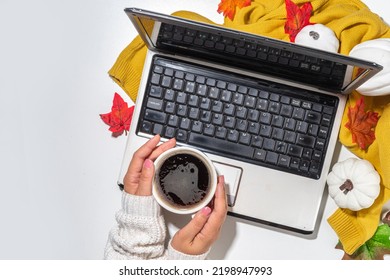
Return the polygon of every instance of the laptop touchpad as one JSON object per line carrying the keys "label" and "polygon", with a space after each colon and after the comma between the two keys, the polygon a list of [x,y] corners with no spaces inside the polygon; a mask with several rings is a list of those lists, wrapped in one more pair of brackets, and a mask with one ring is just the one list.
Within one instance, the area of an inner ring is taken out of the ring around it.
{"label": "laptop touchpad", "polygon": [[218,175],[223,175],[225,179],[225,189],[227,194],[227,198],[228,206],[232,207],[235,203],[238,188],[241,177],[242,171],[242,169],[238,167],[225,164],[213,161],[213,163],[217,171]]}

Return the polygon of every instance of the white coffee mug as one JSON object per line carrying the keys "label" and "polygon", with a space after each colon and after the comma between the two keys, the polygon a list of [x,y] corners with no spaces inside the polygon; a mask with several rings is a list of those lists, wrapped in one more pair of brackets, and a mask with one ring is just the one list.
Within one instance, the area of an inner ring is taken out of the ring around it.
{"label": "white coffee mug", "polygon": [[155,173],[152,191],[153,195],[158,203],[164,208],[174,213],[181,214],[191,214],[196,212],[208,205],[214,196],[217,184],[217,172],[211,160],[202,152],[196,149],[188,147],[175,147],[164,152],[154,161],[155,169]]}

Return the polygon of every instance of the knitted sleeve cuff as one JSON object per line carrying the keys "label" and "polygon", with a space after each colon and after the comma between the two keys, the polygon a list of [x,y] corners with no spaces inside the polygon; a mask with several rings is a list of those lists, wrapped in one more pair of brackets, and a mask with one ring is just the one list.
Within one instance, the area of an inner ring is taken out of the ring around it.
{"label": "knitted sleeve cuff", "polygon": [[353,215],[342,209],[337,209],[333,215],[328,218],[328,222],[333,229],[337,234],[343,246],[343,250],[348,254],[352,254],[367,240],[365,239],[366,235],[365,228],[361,226],[361,225]]}
{"label": "knitted sleeve cuff", "polygon": [[123,191],[122,198],[122,209],[125,214],[129,214],[133,216],[146,217],[159,217],[161,214],[161,208],[153,196],[139,196],[130,194]]}
{"label": "knitted sleeve cuff", "polygon": [[117,224],[110,232],[105,251],[105,259],[164,259],[165,249],[166,228],[163,215],[158,204],[152,196],[139,196],[133,195],[123,192],[122,197],[122,208],[116,213]]}

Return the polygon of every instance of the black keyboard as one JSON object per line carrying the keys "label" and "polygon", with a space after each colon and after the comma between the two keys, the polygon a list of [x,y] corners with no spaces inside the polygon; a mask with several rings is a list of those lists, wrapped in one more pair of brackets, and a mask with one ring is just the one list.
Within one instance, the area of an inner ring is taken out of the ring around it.
{"label": "black keyboard", "polygon": [[198,149],[211,153],[312,178],[319,179],[337,104],[338,98],[280,85],[270,85],[266,82],[226,72],[222,72],[202,66],[155,56],[147,87],[138,125],[137,132],[153,135],[159,134],[166,138],[176,138],[177,142],[197,147]]}

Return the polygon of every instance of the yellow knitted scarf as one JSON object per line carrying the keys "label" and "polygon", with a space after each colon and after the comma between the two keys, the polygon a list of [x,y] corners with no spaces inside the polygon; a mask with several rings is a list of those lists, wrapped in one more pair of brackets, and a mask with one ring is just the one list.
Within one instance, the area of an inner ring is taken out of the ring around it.
{"label": "yellow knitted scarf", "polygon": [[[351,254],[373,236],[377,228],[383,204],[390,199],[390,146],[388,138],[390,134],[390,92],[388,96],[380,97],[365,97],[366,109],[378,112],[380,117],[375,130],[376,140],[366,151],[361,150],[352,140],[351,132],[344,126],[348,120],[347,109],[344,114],[339,139],[342,144],[359,157],[369,160],[381,175],[381,193],[374,203],[370,208],[355,212],[344,209],[337,209],[327,220],[338,236],[346,253]],[[379,16],[371,12],[365,4],[358,0],[312,0],[313,12],[310,21],[314,23],[320,23],[326,25],[334,31],[340,42],[340,53],[347,55],[356,44],[369,40],[379,38],[390,38],[390,28]],[[285,0],[253,0],[250,6],[238,10],[233,21],[225,19],[223,26],[288,41],[290,37],[283,31],[286,20]],[[122,52],[113,66],[108,73],[123,89],[130,97],[135,102],[144,61],[146,53],[146,48],[142,40],[137,36]],[[198,14],[181,10],[173,15],[214,24],[210,20]],[[353,106],[360,96],[355,90],[350,97],[346,107]],[[300,5],[309,0],[292,0],[295,4]]]}

